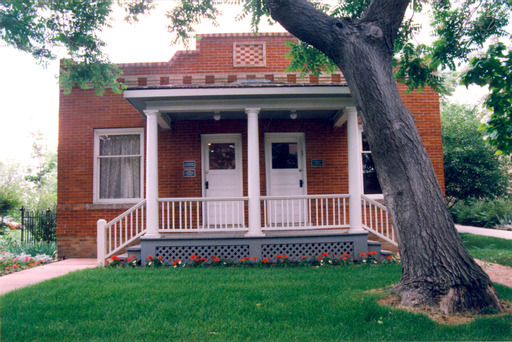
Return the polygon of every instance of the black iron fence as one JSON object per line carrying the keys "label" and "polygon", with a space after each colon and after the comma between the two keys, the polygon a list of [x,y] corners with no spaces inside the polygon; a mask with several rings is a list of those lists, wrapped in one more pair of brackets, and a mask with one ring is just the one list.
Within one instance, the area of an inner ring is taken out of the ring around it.
{"label": "black iron fence", "polygon": [[38,210],[26,209],[23,207],[20,209],[21,213],[21,241],[39,241],[52,242],[56,241],[56,230],[57,222],[56,211],[51,209],[43,210]]}

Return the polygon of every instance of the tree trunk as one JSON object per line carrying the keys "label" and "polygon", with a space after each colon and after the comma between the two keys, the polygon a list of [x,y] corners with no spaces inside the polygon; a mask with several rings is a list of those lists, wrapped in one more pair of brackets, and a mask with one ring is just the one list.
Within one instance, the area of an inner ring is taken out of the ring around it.
{"label": "tree trunk", "polygon": [[434,172],[431,162],[418,133],[414,118],[401,99],[393,73],[391,62],[394,40],[409,1],[405,0],[374,0],[360,20],[335,19],[315,9],[305,0],[267,0],[271,16],[298,38],[314,46],[329,56],[340,68],[346,79],[368,138],[379,179],[397,238],[403,267],[401,280],[394,288],[405,306],[428,306],[438,308],[445,313],[481,310],[487,306],[499,311],[503,309],[488,276],[474,261],[465,248],[456,230]]}

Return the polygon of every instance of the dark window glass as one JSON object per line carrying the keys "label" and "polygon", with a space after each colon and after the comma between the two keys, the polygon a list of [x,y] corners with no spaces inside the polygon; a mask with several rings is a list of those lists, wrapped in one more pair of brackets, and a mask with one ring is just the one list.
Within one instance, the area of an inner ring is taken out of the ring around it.
{"label": "dark window glass", "polygon": [[209,168],[212,170],[221,170],[236,169],[235,143],[209,143]]}
{"label": "dark window glass", "polygon": [[371,153],[371,149],[366,136],[362,131],[362,158],[363,180],[363,186],[364,194],[381,194],[382,192],[377,176],[376,172],[375,167]]}
{"label": "dark window glass", "polygon": [[298,168],[298,143],[272,143],[272,169],[294,169]]}

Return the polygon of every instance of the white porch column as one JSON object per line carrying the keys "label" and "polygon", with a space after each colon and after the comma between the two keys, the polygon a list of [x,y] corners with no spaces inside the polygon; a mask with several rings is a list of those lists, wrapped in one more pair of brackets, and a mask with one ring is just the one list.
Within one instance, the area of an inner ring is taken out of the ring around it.
{"label": "white porch column", "polygon": [[357,111],[355,107],[349,107],[347,110],[347,125],[348,147],[349,192],[350,196],[349,203],[350,225],[350,231],[355,233],[364,231],[362,227],[362,220],[361,197],[362,192],[361,171],[361,159],[359,143],[360,141],[359,134]]}
{"label": "white porch column", "polygon": [[248,193],[249,201],[249,230],[246,234],[246,236],[262,236],[264,235],[261,230],[261,218],[260,195],[260,169],[259,146],[259,139],[258,116],[261,108],[246,108],[245,111],[248,117],[248,144],[247,148],[248,152]]}
{"label": "white porch column", "polygon": [[158,214],[158,118],[159,114],[157,110],[145,110],[147,124],[146,131],[146,186],[146,220],[147,230],[145,236],[148,237],[159,237],[158,226],[159,219]]}

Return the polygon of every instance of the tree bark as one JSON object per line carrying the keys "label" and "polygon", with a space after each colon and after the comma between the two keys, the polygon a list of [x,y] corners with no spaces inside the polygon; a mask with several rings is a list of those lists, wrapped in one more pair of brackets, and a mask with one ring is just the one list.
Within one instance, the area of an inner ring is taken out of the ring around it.
{"label": "tree bark", "polygon": [[392,69],[393,43],[410,0],[373,0],[361,19],[333,18],[316,9],[307,0],[268,0],[267,4],[272,17],[292,34],[328,55],[339,67],[346,79],[371,147],[376,169],[397,238],[403,267],[401,280],[393,289],[401,297],[402,305],[413,307],[427,305],[448,313],[480,310],[490,306],[499,312],[503,309],[489,278],[468,253],[456,230],[428,155],[418,133],[414,118],[401,99]]}

